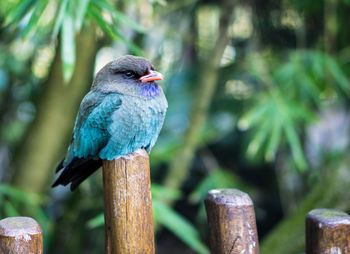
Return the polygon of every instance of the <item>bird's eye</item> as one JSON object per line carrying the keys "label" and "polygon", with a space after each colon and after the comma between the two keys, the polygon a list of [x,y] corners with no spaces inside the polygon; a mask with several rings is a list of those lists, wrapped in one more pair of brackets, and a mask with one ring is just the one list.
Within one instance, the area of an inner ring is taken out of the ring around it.
{"label": "bird's eye", "polygon": [[131,71],[126,71],[124,74],[126,77],[131,78],[135,76],[135,73]]}

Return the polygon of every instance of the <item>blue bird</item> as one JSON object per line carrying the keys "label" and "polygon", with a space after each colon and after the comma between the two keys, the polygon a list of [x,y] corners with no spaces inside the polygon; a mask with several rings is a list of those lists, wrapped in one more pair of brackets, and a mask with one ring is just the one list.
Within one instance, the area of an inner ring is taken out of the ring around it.
{"label": "blue bird", "polygon": [[168,104],[163,91],[155,81],[164,79],[162,75],[155,71],[151,62],[144,58],[128,55],[119,58],[109,63],[98,72],[94,80],[90,91],[82,100],[75,123],[72,139],[65,157],[56,169],[56,173],[63,171],[52,186],[71,184],[71,192],[83,181],[98,169],[102,164],[102,160],[110,160],[124,156],[133,152],[140,148],[144,148],[149,152],[155,143],[163,124]]}

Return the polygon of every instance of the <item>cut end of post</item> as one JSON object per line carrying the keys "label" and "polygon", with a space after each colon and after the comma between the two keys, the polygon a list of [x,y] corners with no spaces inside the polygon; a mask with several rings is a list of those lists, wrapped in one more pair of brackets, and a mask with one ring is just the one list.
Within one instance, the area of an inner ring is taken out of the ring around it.
{"label": "cut end of post", "polygon": [[209,200],[214,202],[218,204],[222,204],[236,206],[250,206],[254,205],[248,194],[236,189],[215,189],[209,191],[206,197],[206,200]]}
{"label": "cut end of post", "polygon": [[314,209],[307,214],[307,218],[319,221],[319,226],[334,226],[342,224],[349,224],[350,226],[350,216],[346,213],[340,210],[334,209]]}
{"label": "cut end of post", "polygon": [[309,212],[306,217],[306,254],[323,253],[350,253],[350,216],[344,212],[339,210],[331,209],[316,209]]}
{"label": "cut end of post", "polygon": [[131,160],[138,156],[141,156],[147,158],[149,157],[148,154],[145,149],[139,149],[127,155],[120,157],[120,159]]}
{"label": "cut end of post", "polygon": [[6,218],[0,221],[0,234],[12,237],[23,237],[25,238],[30,236],[31,235],[36,234],[40,234],[43,232],[42,231],[39,224],[33,219],[28,217],[9,217],[11,218]]}
{"label": "cut end of post", "polygon": [[42,231],[39,224],[33,219],[28,217],[9,217],[11,218],[6,218],[0,221],[0,253],[34,253],[38,254],[43,253]]}

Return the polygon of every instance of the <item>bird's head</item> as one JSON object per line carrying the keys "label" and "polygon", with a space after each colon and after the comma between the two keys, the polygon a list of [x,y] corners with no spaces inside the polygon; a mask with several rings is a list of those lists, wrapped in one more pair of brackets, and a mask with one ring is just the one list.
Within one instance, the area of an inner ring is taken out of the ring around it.
{"label": "bird's head", "polygon": [[156,81],[163,79],[163,75],[158,72],[154,71],[154,68],[151,62],[144,58],[128,55],[119,58],[105,65],[97,74],[92,86],[92,90],[104,92],[117,92],[123,94],[127,94],[139,96],[152,97],[159,94],[159,88]]}

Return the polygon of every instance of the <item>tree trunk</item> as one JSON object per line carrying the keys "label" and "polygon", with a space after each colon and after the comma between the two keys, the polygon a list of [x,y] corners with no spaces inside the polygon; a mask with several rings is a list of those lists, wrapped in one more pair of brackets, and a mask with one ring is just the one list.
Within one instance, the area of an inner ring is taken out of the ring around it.
{"label": "tree trunk", "polygon": [[208,58],[205,62],[200,73],[200,77],[196,86],[195,99],[192,110],[190,115],[189,126],[185,133],[183,141],[176,155],[170,165],[170,167],[164,183],[166,187],[177,189],[185,179],[188,173],[188,171],[195,153],[203,126],[207,117],[207,112],[217,85],[219,64],[229,39],[228,28],[231,23],[231,18],[234,5],[234,1],[227,0],[229,1],[224,1],[220,22],[218,37],[215,46],[210,53]]}
{"label": "tree trunk", "polygon": [[63,150],[67,145],[71,134],[75,116],[81,100],[90,87],[92,79],[95,55],[97,50],[95,31],[92,26],[79,34],[76,39],[77,59],[73,76],[71,80],[68,84],[64,84],[62,72],[62,65],[59,46],[57,47],[56,54],[44,89],[37,104],[37,111],[35,119],[29,129],[19,149],[14,161],[15,169],[15,173],[12,179],[15,186],[27,191],[39,193],[47,188],[54,171],[55,166],[61,158]]}

